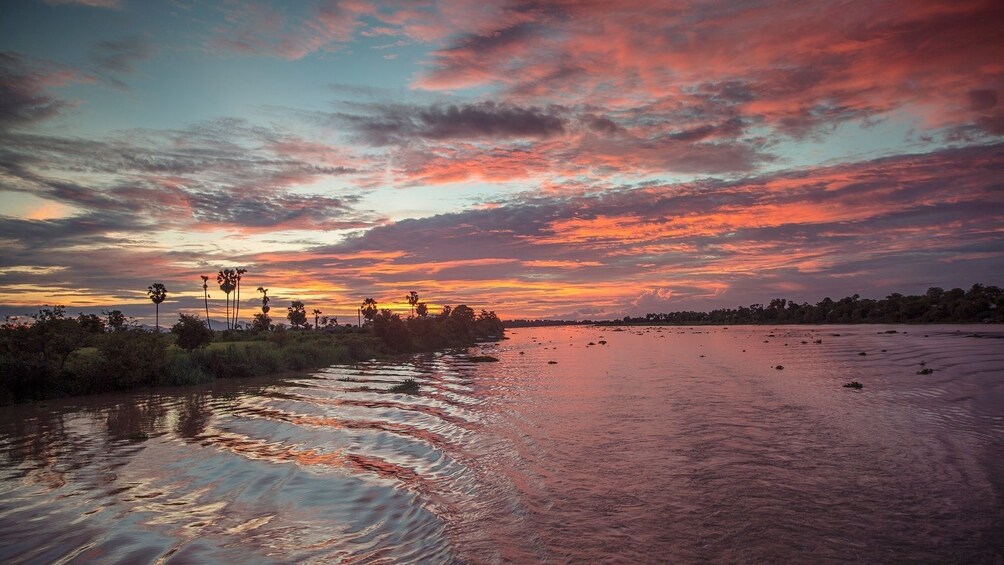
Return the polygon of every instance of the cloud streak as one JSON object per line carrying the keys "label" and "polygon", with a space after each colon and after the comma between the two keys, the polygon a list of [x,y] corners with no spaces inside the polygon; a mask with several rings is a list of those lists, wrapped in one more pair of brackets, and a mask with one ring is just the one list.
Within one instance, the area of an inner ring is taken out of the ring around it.
{"label": "cloud streak", "polygon": [[151,53],[151,47],[148,41],[139,35],[118,40],[97,42],[93,48],[91,54],[92,61],[100,68],[106,71],[118,73],[134,73],[136,63],[149,57]]}

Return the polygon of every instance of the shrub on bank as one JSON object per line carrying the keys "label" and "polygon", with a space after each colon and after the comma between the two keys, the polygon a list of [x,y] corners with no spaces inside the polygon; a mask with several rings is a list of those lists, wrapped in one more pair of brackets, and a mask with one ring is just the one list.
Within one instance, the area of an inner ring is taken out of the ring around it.
{"label": "shrub on bank", "polygon": [[179,347],[190,351],[208,346],[213,340],[213,333],[202,320],[195,316],[180,314],[178,322],[171,328],[171,332],[177,336],[176,343]]}

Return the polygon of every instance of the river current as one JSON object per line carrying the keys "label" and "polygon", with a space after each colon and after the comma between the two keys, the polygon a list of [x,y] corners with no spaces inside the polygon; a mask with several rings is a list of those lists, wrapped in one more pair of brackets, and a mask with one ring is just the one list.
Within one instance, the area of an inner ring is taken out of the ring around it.
{"label": "river current", "polygon": [[[560,563],[771,562],[1004,562],[1004,338],[1004,329],[994,326],[867,326],[803,327],[575,327],[510,329],[509,340],[401,361],[334,366],[307,375],[68,399],[0,408],[0,562],[170,562]],[[410,378],[418,384],[417,392],[392,392],[389,388]],[[473,354],[495,355],[498,363],[472,363]]]}

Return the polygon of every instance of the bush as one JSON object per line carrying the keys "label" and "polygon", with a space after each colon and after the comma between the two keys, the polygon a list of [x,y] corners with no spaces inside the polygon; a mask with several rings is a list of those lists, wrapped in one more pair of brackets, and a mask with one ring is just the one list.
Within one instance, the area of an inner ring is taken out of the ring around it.
{"label": "bush", "polygon": [[100,392],[111,389],[113,385],[108,378],[107,364],[97,348],[90,347],[76,350],[68,358],[64,368],[65,393],[72,395],[78,395]]}
{"label": "bush", "polygon": [[383,340],[386,345],[395,352],[405,352],[410,350],[412,346],[411,339],[411,335],[407,326],[398,314],[394,314],[389,310],[384,310],[376,316],[373,322],[373,330],[375,335]]}
{"label": "bush", "polygon": [[160,381],[166,364],[166,350],[167,344],[161,335],[133,329],[107,334],[98,348],[105,362],[104,372],[114,387],[124,388],[137,385],[153,385]]}
{"label": "bush", "polygon": [[180,314],[178,322],[171,328],[171,332],[177,335],[177,345],[182,348],[190,351],[196,349],[205,347],[212,342],[213,334],[207,327],[198,317],[184,314]]}
{"label": "bush", "polygon": [[268,343],[260,342],[248,342],[240,346],[230,345],[224,348],[196,350],[189,354],[193,364],[215,378],[226,379],[268,374],[282,370],[278,351]]}
{"label": "bush", "polygon": [[164,376],[164,381],[159,384],[170,385],[189,385],[202,383],[211,381],[213,376],[203,369],[198,363],[193,360],[191,355],[186,353],[180,353],[173,356],[169,363],[168,368]]}

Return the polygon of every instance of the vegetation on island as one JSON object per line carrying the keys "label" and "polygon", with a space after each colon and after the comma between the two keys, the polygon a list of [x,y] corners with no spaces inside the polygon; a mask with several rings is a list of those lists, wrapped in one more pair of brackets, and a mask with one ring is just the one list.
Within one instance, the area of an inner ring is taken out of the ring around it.
{"label": "vegetation on island", "polygon": [[102,311],[102,315],[81,313],[76,317],[68,316],[64,306],[44,307],[29,320],[8,317],[0,327],[0,404],[151,386],[197,384],[220,378],[233,378],[302,371],[338,363],[346,363],[400,354],[467,347],[478,341],[503,337],[503,325],[495,313],[483,310],[478,313],[466,305],[445,308],[434,316],[413,291],[407,298],[415,313],[405,319],[388,309],[380,309],[376,299],[366,298],[358,309],[366,321],[359,326],[339,325],[335,317],[322,316],[320,309],[312,309],[313,325],[309,322],[305,303],[294,300],[287,309],[286,324],[271,320],[268,290],[260,286],[261,310],[248,325],[238,320],[240,283],[246,269],[221,270],[218,281],[226,296],[226,330],[212,331],[209,320],[208,276],[202,276],[207,318],[181,313],[169,332],[160,332],[159,307],[169,291],[159,282],[147,289],[156,311],[156,331],[150,331],[130,321],[120,310]]}
{"label": "vegetation on island", "polygon": [[887,324],[942,323],[1004,323],[1004,292],[1000,287],[975,284],[968,290],[956,288],[947,291],[938,287],[929,288],[924,295],[903,295],[895,292],[880,300],[861,298],[858,294],[835,301],[828,297],[813,305],[785,299],[773,299],[767,305],[759,304],[713,310],[709,312],[693,311],[678,311],[667,313],[650,313],[645,316],[629,317],[610,321],[520,320],[506,321],[506,327],[527,327],[553,325],[597,324],[602,325],[683,325],[706,324],[732,325],[755,324],[851,324],[864,323]]}

